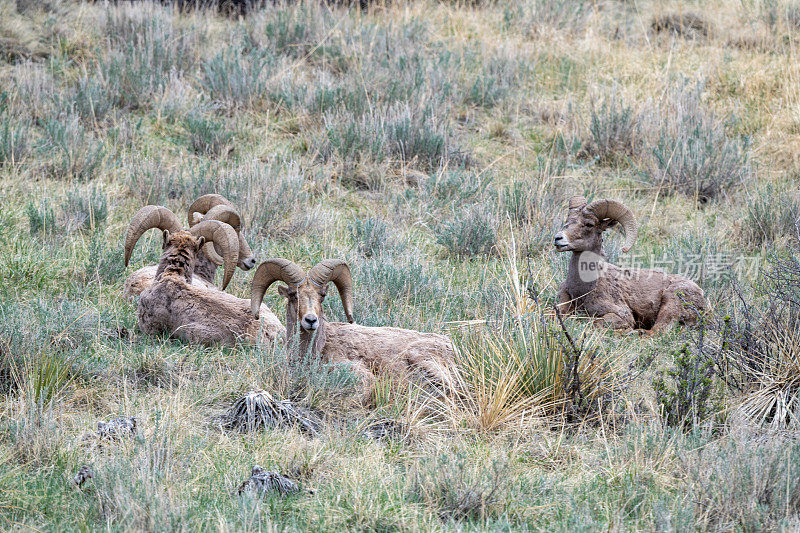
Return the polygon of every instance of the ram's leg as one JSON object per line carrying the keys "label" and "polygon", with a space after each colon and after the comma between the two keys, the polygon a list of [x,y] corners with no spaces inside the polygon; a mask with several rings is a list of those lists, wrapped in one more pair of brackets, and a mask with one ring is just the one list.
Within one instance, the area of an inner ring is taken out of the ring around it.
{"label": "ram's leg", "polygon": [[676,301],[668,300],[662,303],[655,322],[651,330],[651,333],[664,333],[673,328],[680,315],[679,309],[676,309]]}
{"label": "ram's leg", "polygon": [[559,302],[557,306],[558,310],[563,315],[568,315],[574,312],[575,304],[566,290],[560,288],[558,295]]}
{"label": "ram's leg", "polygon": [[674,327],[677,322],[689,325],[696,325],[699,320],[699,313],[704,307],[705,302],[700,295],[698,304],[694,294],[673,293],[671,292],[664,296],[655,322],[651,331],[662,333],[668,331]]}
{"label": "ram's leg", "polygon": [[622,312],[610,312],[605,314],[596,321],[599,323],[613,328],[616,330],[631,330],[634,328],[635,324],[632,316],[626,316],[626,313]]}
{"label": "ram's leg", "polygon": [[423,349],[419,350],[414,346],[412,346],[400,355],[400,360],[404,361],[405,367],[404,372],[409,370],[419,372],[425,380],[431,382],[434,386],[452,388],[452,378],[448,363],[444,357],[439,357],[428,352]]}

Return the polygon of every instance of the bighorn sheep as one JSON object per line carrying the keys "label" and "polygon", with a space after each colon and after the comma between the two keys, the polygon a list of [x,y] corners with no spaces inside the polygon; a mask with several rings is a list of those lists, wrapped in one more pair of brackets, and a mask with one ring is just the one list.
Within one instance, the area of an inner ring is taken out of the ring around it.
{"label": "bighorn sheep", "polygon": [[[450,339],[442,335],[390,327],[367,327],[353,323],[353,283],[349,267],[344,261],[327,259],[314,266],[307,274],[296,264],[285,259],[272,258],[265,261],[256,269],[251,290],[251,312],[258,317],[265,291],[276,281],[285,282],[278,289],[279,294],[287,299],[287,341],[291,343],[300,322],[299,348],[300,354],[310,353],[328,363],[348,363],[362,380],[366,392],[371,391],[376,372],[386,372],[399,377],[407,377],[410,373],[422,372],[430,383],[450,387],[452,378],[453,347]],[[324,319],[322,306],[329,282],[333,282],[339,293],[348,323],[328,322]]]}
{"label": "bighorn sheep", "polygon": [[[226,199],[222,196],[217,194],[206,194],[195,200],[188,209],[188,222],[190,228],[203,220],[218,220],[232,226],[237,233],[239,245],[239,256],[237,266],[246,271],[254,267],[257,262],[251,250],[240,231],[241,219],[235,207]],[[217,266],[222,264],[222,260],[212,244],[207,244],[197,256],[192,280],[192,284],[208,288],[214,287],[214,282]],[[127,299],[138,295],[152,284],[158,265],[151,265],[142,268],[133,273],[125,282],[122,292]],[[133,245],[142,236],[131,232],[136,217],[145,218],[158,210],[158,206],[147,206],[138,212],[131,224],[126,240],[125,257],[125,265],[127,266],[133,250]],[[181,228],[179,224],[169,230],[174,232]]]}
{"label": "bighorn sheep", "polygon": [[604,231],[619,222],[625,234],[623,252],[629,251],[637,237],[638,225],[631,210],[618,201],[606,199],[598,200],[588,204],[583,196],[573,196],[569,202],[569,212],[564,226],[554,237],[554,246],[558,252],[572,251],[572,255],[566,279],[559,287],[559,310],[566,314],[579,310],[600,322],[619,330],[641,329],[662,332],[669,329],[677,322],[693,325],[697,323],[701,312],[705,310],[706,304],[702,289],[686,277],[650,269],[621,268],[606,262],[602,248]]}
{"label": "bighorn sheep", "polygon": [[198,256],[205,251],[202,246],[212,244],[220,250],[224,271],[222,290],[229,284],[240,256],[239,237],[231,225],[217,220],[204,220],[192,226],[188,231],[182,230],[176,216],[165,207],[146,206],[133,218],[126,240],[126,260],[141,234],[152,228],[162,229],[164,251],[151,284],[140,295],[138,306],[139,328],[148,335],[163,331],[190,342],[208,344],[219,342],[231,344],[242,340],[272,342],[285,334],[285,329],[275,315],[266,306],[262,307],[260,321],[252,317],[249,300],[239,298],[197,281],[195,274]]}

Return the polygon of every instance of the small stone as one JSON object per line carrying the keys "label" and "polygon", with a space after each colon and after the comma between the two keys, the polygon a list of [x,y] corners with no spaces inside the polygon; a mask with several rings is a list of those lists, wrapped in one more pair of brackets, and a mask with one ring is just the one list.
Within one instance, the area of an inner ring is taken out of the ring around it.
{"label": "small stone", "polygon": [[112,419],[108,422],[98,422],[97,427],[97,435],[99,439],[114,441],[126,437],[135,437],[137,430],[137,421],[136,417],[120,417]]}
{"label": "small stone", "polygon": [[74,476],[73,481],[76,487],[81,487],[85,482],[94,477],[94,474],[92,469],[89,465],[83,464],[76,475]]}
{"label": "small stone", "polygon": [[386,418],[380,418],[369,423],[361,433],[363,437],[376,440],[396,439],[402,437],[406,431],[406,429],[403,424],[394,420]]}
{"label": "small stone", "polygon": [[277,491],[283,495],[299,492],[299,488],[296,482],[276,472],[265,470],[257,464],[252,469],[251,476],[241,484],[238,490],[238,495],[247,492],[262,494],[273,491]]}

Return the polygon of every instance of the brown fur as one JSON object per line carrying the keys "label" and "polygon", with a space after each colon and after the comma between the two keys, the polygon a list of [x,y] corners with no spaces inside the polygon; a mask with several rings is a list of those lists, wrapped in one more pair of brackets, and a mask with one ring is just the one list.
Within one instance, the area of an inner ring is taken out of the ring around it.
{"label": "brown fur", "polygon": [[192,277],[195,259],[203,243],[202,238],[198,238],[186,231],[173,233],[165,232],[164,252],[158,266],[152,284],[141,293],[138,305],[139,328],[148,335],[163,332],[191,343],[209,344],[220,343],[229,344],[260,341],[270,343],[285,335],[285,329],[274,314],[265,306],[261,305],[261,319],[252,317],[249,300],[241,299],[212,287],[208,288],[196,285]]}
{"label": "brown fur", "polygon": [[[196,255],[193,267],[192,286],[211,289],[215,287],[214,280],[218,266],[211,260],[202,248]],[[124,283],[123,290],[123,296],[128,299],[138,296],[153,283],[158,267],[157,265],[151,265],[139,269],[129,276]],[[243,237],[237,228],[237,233],[240,240],[240,254],[237,266],[246,271],[250,269],[256,264],[249,247],[241,245],[244,241]],[[195,222],[200,222],[203,218],[199,216]]]}
{"label": "brown fur", "polygon": [[[606,262],[602,247],[602,233],[616,222],[612,220],[601,220],[584,205],[570,209],[564,227],[555,235],[554,242],[558,251],[572,251],[572,256],[567,276],[559,289],[559,309],[564,313],[580,312],[595,318],[600,322],[619,330],[643,329],[658,332],[666,331],[677,323],[696,325],[700,315],[707,307],[702,289],[686,277],[650,269],[621,268]],[[586,271],[595,271],[600,274],[595,281],[586,280]]]}
{"label": "brown fur", "polygon": [[[291,339],[300,323],[299,350],[304,353],[311,348],[313,354],[328,363],[347,363],[360,378],[368,396],[373,389],[377,374],[387,373],[403,380],[415,374],[422,374],[428,381],[440,386],[451,387],[454,353],[450,339],[442,335],[391,327],[368,327],[355,324],[327,322],[323,316],[322,303],[327,293],[327,287],[317,287],[307,279],[295,287],[279,286],[279,293],[287,299],[287,336]],[[317,324],[316,329],[310,329],[310,324]]]}

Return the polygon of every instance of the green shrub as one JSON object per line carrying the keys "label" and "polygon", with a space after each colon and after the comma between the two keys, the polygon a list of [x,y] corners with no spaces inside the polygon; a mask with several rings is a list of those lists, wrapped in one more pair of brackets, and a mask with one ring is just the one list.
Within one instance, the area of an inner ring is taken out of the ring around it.
{"label": "green shrub", "polygon": [[187,132],[188,142],[190,149],[198,154],[216,157],[223,155],[234,135],[233,132],[226,131],[224,123],[208,119],[198,115],[190,115],[184,119],[183,124]]}
{"label": "green shrub", "polygon": [[351,113],[335,117],[327,116],[325,120],[325,141],[322,153],[329,158],[337,158],[346,163],[361,162],[374,162],[379,163],[389,159],[407,164],[411,167],[429,171],[438,168],[445,158],[453,158],[457,160],[461,157],[457,149],[450,142],[449,127],[444,117],[436,115],[431,107],[413,108],[408,105],[397,105],[366,113],[360,118]]}
{"label": "green shrub", "polygon": [[359,253],[365,257],[371,257],[394,251],[400,247],[400,245],[397,240],[388,224],[384,221],[375,217],[371,217],[366,219],[355,219],[349,226],[350,235]]}
{"label": "green shrub", "polygon": [[711,401],[713,369],[713,361],[700,354],[694,354],[687,344],[674,354],[674,367],[666,371],[666,378],[663,373],[657,376],[653,383],[662,416],[667,425],[683,428],[690,428],[696,426],[705,421],[716,411]]}
{"label": "green shrub", "polygon": [[527,3],[511,4],[515,7],[506,7],[504,14],[504,25],[507,29],[518,28],[530,35],[538,35],[559,32],[566,32],[572,34],[576,34],[583,31],[593,12],[593,4],[584,0],[536,0]]}
{"label": "green shrub", "polygon": [[759,531],[791,529],[797,522],[797,518],[800,513],[800,485],[798,478],[800,459],[800,446],[797,442],[776,437],[769,438],[745,430],[734,432],[716,442],[700,446],[693,446],[691,450],[680,454],[680,459],[685,469],[692,501],[695,505],[695,519],[692,529],[704,530]]}
{"label": "green shrub", "polygon": [[444,521],[480,521],[492,516],[497,516],[501,514],[508,499],[509,486],[512,478],[509,474],[511,469],[508,461],[496,459],[490,465],[480,464],[477,468],[473,463],[472,457],[462,453],[452,456],[441,454],[429,459],[420,460],[411,470],[409,492],[410,501],[423,503],[430,508]]}
{"label": "green shrub", "polygon": [[420,185],[420,194],[423,201],[438,208],[443,207],[460,206],[481,200],[493,193],[492,186],[493,178],[492,174],[471,172],[460,169],[451,170],[447,169],[439,172],[423,181]]}
{"label": "green shrub", "polygon": [[86,76],[82,76],[72,85],[69,95],[75,110],[82,120],[91,124],[96,124],[102,121],[110,112],[113,108],[113,95],[108,93],[97,78],[90,78]]}
{"label": "green shrub", "polygon": [[589,128],[589,138],[584,144],[583,153],[605,164],[613,164],[621,162],[635,155],[639,152],[642,142],[639,123],[631,107],[625,105],[622,101],[612,97],[604,100],[598,109],[592,104]]}
{"label": "green shrub", "polygon": [[[126,270],[123,255],[118,252],[123,243],[109,243],[108,237],[98,231],[93,233],[89,242],[87,257],[83,269],[85,274],[89,280],[100,280],[106,283],[116,283],[125,277]],[[157,263],[158,257],[156,250],[149,250],[147,254],[150,260],[144,262],[148,264]]]}
{"label": "green shrub", "polygon": [[223,50],[214,57],[203,64],[202,69],[201,85],[211,99],[223,103],[230,108],[243,107],[253,107],[264,97],[266,90],[266,80],[264,74],[265,69],[270,65],[270,57],[261,52],[254,50],[246,54],[236,47],[231,47]]}
{"label": "green shrub", "polygon": [[17,164],[24,160],[25,156],[29,153],[30,124],[28,121],[15,119],[14,114],[9,110],[10,105],[8,93],[5,91],[0,91],[0,167],[6,164]]}
{"label": "green shrub", "polygon": [[484,205],[475,205],[463,208],[450,219],[445,221],[435,228],[436,239],[438,243],[444,246],[451,254],[464,258],[470,258],[480,255],[489,255],[495,253],[498,240],[498,222],[496,216]]}
{"label": "green shrub", "polygon": [[184,183],[183,169],[167,168],[163,165],[161,160],[138,152],[134,152],[129,156],[122,160],[121,171],[121,180],[125,185],[130,196],[136,198],[140,205],[166,205],[168,201],[179,197],[183,192]]}
{"label": "green shrub", "polygon": [[495,77],[479,74],[468,91],[465,99],[465,103],[490,108],[498,104],[506,95],[506,89],[502,88]]}
{"label": "green shrub", "polygon": [[[410,306],[427,306],[434,300],[441,289],[441,282],[437,275],[424,267],[421,262],[412,258],[405,260],[395,260],[384,257],[374,257],[355,266],[354,275],[359,281],[359,293],[363,296],[357,299],[356,308],[360,323],[375,326],[396,325],[395,321],[405,314]],[[399,317],[393,318],[393,314]]]}
{"label": "green shrub", "polygon": [[65,228],[67,233],[77,229],[96,229],[104,225],[108,216],[108,199],[101,187],[93,186],[88,189],[82,190],[76,187],[69,189],[65,199],[60,207],[65,217]]}
{"label": "green shrub", "polygon": [[761,188],[746,202],[744,218],[741,227],[742,235],[746,243],[756,246],[760,246],[772,243],[783,237],[793,237],[797,239],[800,232],[800,200],[793,191],[776,191],[772,185],[768,184]]}
{"label": "green shrub", "polygon": [[726,125],[712,112],[703,107],[701,100],[702,84],[692,88],[685,81],[673,89],[667,100],[667,104],[651,112],[656,114],[650,121],[660,124],[655,130],[656,134],[649,166],[648,179],[666,193],[681,193],[702,202],[716,198],[751,176],[748,153],[749,141],[728,134]]}
{"label": "green shrub", "polygon": [[109,10],[105,26],[111,49],[107,55],[98,62],[98,75],[102,82],[106,98],[112,98],[116,106],[128,108],[150,107],[157,96],[161,95],[172,75],[179,75],[190,70],[195,60],[195,48],[204,35],[198,27],[185,31],[180,31],[175,28],[168,10],[152,4],[139,6],[135,9]]}
{"label": "green shrub", "polygon": [[25,210],[29,225],[30,234],[52,235],[57,231],[55,211],[48,198],[42,198],[38,204],[31,201],[27,204]]}
{"label": "green shrub", "polygon": [[91,180],[100,170],[106,155],[104,146],[85,130],[76,114],[50,116],[43,125],[44,135],[39,147],[40,151],[48,157],[47,172],[54,179],[85,181]]}

